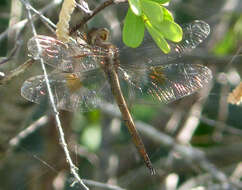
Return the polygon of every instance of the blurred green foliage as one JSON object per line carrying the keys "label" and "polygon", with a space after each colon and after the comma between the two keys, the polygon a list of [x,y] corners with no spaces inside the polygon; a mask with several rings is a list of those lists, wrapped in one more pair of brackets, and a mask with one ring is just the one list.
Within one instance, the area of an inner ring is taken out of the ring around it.
{"label": "blurred green foliage", "polygon": [[0,0],[0,6],[7,6],[7,2],[8,3],[10,2],[7,0]]}
{"label": "blurred green foliage", "polygon": [[87,147],[89,151],[94,151],[98,150],[99,147],[101,142],[102,136],[101,130],[101,126],[99,125],[87,125],[89,126],[85,128],[81,135],[80,140],[81,144]]}
{"label": "blurred green foliage", "polygon": [[100,145],[102,136],[100,122],[100,111],[98,110],[93,110],[82,114],[80,113],[76,113],[73,120],[72,125],[72,129],[76,132],[80,134],[80,143],[86,147],[89,151],[97,151]]}
{"label": "blurred green foliage", "polygon": [[242,43],[242,15],[236,15],[233,20],[235,22],[231,23],[231,25],[226,33],[223,37],[216,45],[214,48],[214,53],[217,55],[221,56],[228,55],[234,52],[239,45],[240,44]]}
{"label": "blurred green foliage", "polygon": [[145,105],[141,104],[136,104],[132,107],[131,111],[133,115],[134,119],[143,121],[149,123],[150,123],[151,119],[154,118],[157,113],[157,110],[152,106]]}

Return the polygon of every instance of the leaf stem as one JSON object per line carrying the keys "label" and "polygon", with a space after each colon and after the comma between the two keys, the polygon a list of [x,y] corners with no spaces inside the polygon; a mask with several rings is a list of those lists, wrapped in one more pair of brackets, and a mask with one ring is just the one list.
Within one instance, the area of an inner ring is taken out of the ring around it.
{"label": "leaf stem", "polygon": [[92,13],[84,17],[83,18],[80,22],[80,23],[73,27],[70,31],[70,35],[74,33],[75,31],[84,26],[84,24],[85,24],[92,18],[97,14],[107,7],[115,3],[115,4],[124,3],[122,2],[127,2],[127,0],[108,0],[106,1],[96,8],[94,9]]}

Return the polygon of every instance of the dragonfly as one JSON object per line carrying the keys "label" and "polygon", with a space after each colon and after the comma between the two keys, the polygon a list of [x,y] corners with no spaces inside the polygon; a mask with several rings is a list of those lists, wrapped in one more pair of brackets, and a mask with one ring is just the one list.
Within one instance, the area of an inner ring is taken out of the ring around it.
{"label": "dragonfly", "polygon": [[[209,35],[210,29],[209,25],[205,21],[197,20],[183,27],[183,40],[178,43],[170,43],[171,53],[167,55],[163,54],[155,44],[151,43],[149,37],[144,45],[137,49],[127,48],[120,49],[110,42],[110,37],[109,30],[103,28],[93,29],[87,34],[86,38],[77,38],[66,43],[64,43],[52,37],[39,35],[35,36],[28,41],[28,50],[32,58],[36,60],[42,58],[44,62],[55,69],[53,72],[48,75],[50,86],[52,90],[55,103],[58,109],[72,111],[86,111],[98,107],[103,102],[107,102],[116,103],[120,110],[125,124],[130,132],[133,141],[140,155],[143,159],[145,164],[152,174],[156,174],[144,145],[135,125],[128,107],[128,103],[134,100],[143,100],[151,97],[152,101],[160,103],[168,103],[189,95],[208,84],[212,77],[211,70],[202,64],[192,63],[184,63],[178,60],[182,54],[195,48]],[[47,86],[44,75],[39,75],[27,79],[23,84],[21,90],[21,95],[29,101],[40,104],[42,99],[48,96]]]}

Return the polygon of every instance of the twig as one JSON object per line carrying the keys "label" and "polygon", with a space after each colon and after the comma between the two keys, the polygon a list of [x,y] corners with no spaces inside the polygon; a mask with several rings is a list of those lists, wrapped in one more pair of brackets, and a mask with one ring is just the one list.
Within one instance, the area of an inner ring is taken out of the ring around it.
{"label": "twig", "polygon": [[216,168],[216,166],[212,164],[212,163],[208,161],[204,152],[196,148],[178,144],[172,138],[167,135],[162,133],[151,126],[142,122],[136,122],[137,127],[139,131],[143,134],[164,145],[169,147],[173,147],[174,151],[178,152],[181,155],[187,160],[197,163],[203,169],[208,172],[216,179],[222,183],[227,183],[230,181],[227,177],[223,172]]}
{"label": "twig", "polygon": [[7,28],[5,31],[0,34],[0,42],[8,35],[9,31],[14,30],[18,28],[22,28],[26,25],[27,21],[27,19],[25,19],[17,23],[12,26]]}
{"label": "twig", "polygon": [[35,131],[40,127],[44,125],[47,121],[48,117],[47,116],[43,116],[36,121],[30,125],[22,131],[16,136],[9,141],[9,145],[13,147],[17,146],[21,141],[21,140],[25,138],[29,135]]}
{"label": "twig", "polygon": [[15,43],[15,44],[14,48],[10,51],[9,55],[0,61],[0,65],[1,65],[9,61],[15,54],[19,48],[21,44],[19,40]]}
{"label": "twig", "polygon": [[[222,128],[219,126],[222,126],[223,130],[226,132],[236,135],[238,135],[242,136],[242,130],[234,127],[235,126],[228,125],[223,122],[214,120],[212,119],[210,119],[204,116],[202,116],[201,115],[200,120],[203,122],[211,126],[214,126],[214,128],[219,128],[217,129]],[[225,127],[225,128],[223,127],[224,125]]]}
{"label": "twig", "polygon": [[[167,147],[171,147],[172,148],[186,159],[192,162],[195,162],[199,164],[199,166],[208,172],[216,179],[220,181],[221,183],[228,182],[229,180],[225,174],[221,171],[217,169],[214,165],[207,160],[204,152],[196,148],[192,147],[190,147],[176,143],[174,139],[171,137],[157,130],[153,127],[149,125],[139,121],[136,121],[135,123],[137,127],[138,131],[139,131],[146,136],[150,138],[156,142],[161,144]],[[105,106],[103,105],[100,106],[102,110],[106,113],[115,117],[121,117],[120,113],[117,108],[110,104],[105,104]]]}
{"label": "twig", "polygon": [[[56,25],[48,18],[43,15],[43,12],[46,12],[44,11],[49,9],[49,7],[51,7],[57,3],[53,3],[53,5],[50,5],[46,7],[40,11],[39,11],[35,9],[30,5],[30,7],[29,7],[31,11],[32,11],[37,15],[44,21],[49,24],[49,25],[55,29],[56,29]],[[54,1],[52,2],[57,2],[55,1]]]}
{"label": "twig", "polygon": [[87,14],[92,14],[93,11],[90,10],[87,3],[85,2],[87,1],[82,0],[80,3],[80,5],[76,0],[76,7]]}
{"label": "twig", "polygon": [[220,142],[223,138],[223,133],[225,129],[226,126],[225,123],[227,120],[229,112],[229,106],[227,100],[227,95],[228,97],[230,86],[229,88],[228,80],[227,82],[225,78],[224,84],[221,87],[220,93],[219,104],[218,114],[217,121],[219,121],[224,124],[220,124],[220,128],[217,128],[213,133],[213,138],[216,142]]}
{"label": "twig", "polygon": [[8,74],[4,76],[4,77],[0,79],[0,85],[1,85],[5,84],[11,80],[15,77],[19,75],[25,71],[26,69],[32,65],[33,61],[34,60],[30,59],[28,60],[24,63],[12,71]]}
{"label": "twig", "polygon": [[[35,12],[38,16],[39,15],[42,20],[46,22],[53,27],[56,28],[55,24],[51,22],[48,18],[43,15],[43,13],[44,13],[55,5],[60,3],[60,1],[53,1],[52,3],[48,4],[49,5],[40,10],[42,11],[38,11],[35,9],[30,5],[30,7],[31,11]],[[12,26],[7,28],[5,31],[0,34],[0,40],[1,42],[4,38],[9,32],[10,31],[17,28],[21,28],[25,27],[25,26],[28,22],[28,20],[27,19],[23,19],[23,20],[17,23]],[[32,18],[36,18],[36,14],[35,16],[34,14]]]}
{"label": "twig", "polygon": [[202,89],[200,92],[202,99],[198,99],[191,107],[188,113],[188,115],[185,121],[176,138],[180,143],[185,144],[189,144],[195,131],[197,128],[200,121],[200,119],[204,105],[208,98],[209,94],[210,90],[211,91],[213,84],[211,81],[207,86],[207,87]]}
{"label": "twig", "polygon": [[[22,4],[17,0],[12,0],[11,3],[10,14],[9,25],[10,27],[15,24],[19,22],[21,18],[22,12]],[[19,35],[21,28],[15,28],[15,30],[11,30],[8,34],[8,43],[10,44],[15,42]]]}
{"label": "twig", "polygon": [[[83,183],[77,172],[77,167],[74,165],[70,156],[69,149],[68,151],[66,140],[65,142],[64,132],[62,128],[59,116],[59,112],[57,110],[55,103],[54,98],[50,85],[46,69],[44,63],[43,59],[40,58],[40,61],[46,83],[48,95],[49,95],[50,103],[53,110],[59,135],[60,144],[62,147],[64,151],[66,158],[67,161],[69,165],[71,174],[73,175],[76,181],[83,189],[88,190],[90,189]],[[31,25],[32,32],[35,37],[37,35],[32,18],[32,16],[30,12],[30,7],[29,3],[24,0],[20,0],[26,8],[27,12],[28,19]],[[38,41],[36,41],[37,45],[38,51],[41,52],[41,48],[39,45]]]}
{"label": "twig", "polygon": [[[242,130],[238,128],[236,128],[233,126],[226,124],[223,122],[214,120],[207,117],[206,116],[195,113],[193,113],[193,117],[194,116],[198,117],[201,121],[210,126],[218,129],[222,127],[219,126],[224,125],[225,125],[224,131],[230,133],[234,135],[240,135],[241,137],[242,133]],[[163,109],[162,112],[169,114],[174,113],[174,111],[171,107],[170,109],[167,105],[166,109]],[[184,111],[182,111],[181,115],[185,115],[187,113]]]}
{"label": "twig", "polygon": [[103,183],[98,182],[91,180],[83,179],[84,183],[90,186],[101,188],[109,190],[126,190],[122,188],[117,186]]}
{"label": "twig", "polygon": [[83,18],[80,23],[73,27],[70,31],[70,35],[74,33],[75,31],[84,26],[84,24],[92,18],[98,13],[107,7],[115,3],[116,4],[125,2],[128,0],[107,0],[98,7],[94,9],[91,13]]}
{"label": "twig", "polygon": [[[202,186],[206,189],[214,189],[225,190],[230,188],[225,188],[227,187],[222,185],[224,184],[220,184],[212,183],[210,182],[211,176],[211,175],[207,173],[197,176],[193,177],[184,182],[181,185],[177,190],[183,190],[194,189],[198,189],[195,187],[197,187],[202,184]],[[233,190],[235,190],[234,188]],[[217,187],[214,187],[215,186]]]}
{"label": "twig", "polygon": [[[30,125],[25,129],[19,133],[16,137],[12,138],[9,142],[9,144],[12,148],[18,145],[21,141],[21,140],[25,138],[32,133],[38,129],[46,123],[48,119],[47,115],[43,116]],[[117,186],[108,184],[102,183],[96,181],[85,179],[83,179],[83,181],[86,185],[90,185],[90,186],[102,188],[110,190],[126,190]],[[51,170],[58,174],[57,170],[56,170],[52,167],[46,162],[36,156],[33,157],[38,160],[42,163],[46,165],[47,167],[53,169]],[[84,151],[86,151],[85,149]],[[82,150],[81,152],[83,152]]]}
{"label": "twig", "polygon": [[93,165],[95,166],[93,167],[98,167],[99,162],[100,164],[98,156],[94,153],[90,152],[86,147],[82,146],[81,146],[78,144],[74,142],[74,139],[73,142],[69,143],[70,145],[71,143],[70,147],[72,152],[76,154],[76,156],[78,156],[82,158],[84,157],[86,159]]}

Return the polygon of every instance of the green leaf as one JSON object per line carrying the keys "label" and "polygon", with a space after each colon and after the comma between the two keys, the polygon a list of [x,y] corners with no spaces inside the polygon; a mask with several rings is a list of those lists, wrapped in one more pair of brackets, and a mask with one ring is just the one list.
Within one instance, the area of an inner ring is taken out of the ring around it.
{"label": "green leaf", "polygon": [[168,20],[162,20],[164,21],[159,24],[154,26],[156,29],[160,31],[165,38],[174,42],[178,42],[182,40],[183,33],[182,29],[179,25],[172,21]]}
{"label": "green leaf", "polygon": [[123,42],[128,46],[133,48],[138,47],[141,43],[143,39],[144,35],[144,29],[145,31],[144,23],[141,17],[137,16],[132,12],[130,8],[129,9],[125,18],[124,23],[122,38],[123,36]]}
{"label": "green leaf", "polygon": [[141,16],[142,11],[141,8],[140,0],[128,0],[130,7],[134,14],[138,16]]}
{"label": "green leaf", "polygon": [[160,4],[164,4],[170,1],[171,0],[149,0]]}
{"label": "green leaf", "polygon": [[163,10],[162,5],[161,7],[158,3],[148,0],[142,0],[140,1],[141,3],[142,9],[145,16],[147,17],[151,24],[155,26],[156,25],[160,24],[163,20]]}
{"label": "green leaf", "polygon": [[166,20],[174,21],[174,19],[172,14],[169,10],[164,7],[162,7],[163,11],[163,19]]}
{"label": "green leaf", "polygon": [[170,47],[168,43],[166,41],[164,37],[157,29],[153,27],[149,21],[146,21],[145,24],[146,27],[152,37],[158,46],[163,52],[167,54],[168,53],[170,52]]}
{"label": "green leaf", "polygon": [[83,132],[81,136],[81,139],[80,139],[82,143],[83,144],[88,147],[88,149],[92,151],[96,151],[99,147],[101,142],[102,135],[100,126],[96,125],[90,125],[92,126],[88,126],[88,128],[86,128]]}

